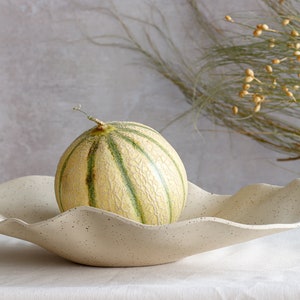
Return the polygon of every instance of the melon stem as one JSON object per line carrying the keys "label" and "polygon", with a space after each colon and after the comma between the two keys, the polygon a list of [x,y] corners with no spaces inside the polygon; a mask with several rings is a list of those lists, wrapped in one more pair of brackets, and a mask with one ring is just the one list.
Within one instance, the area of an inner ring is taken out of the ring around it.
{"label": "melon stem", "polygon": [[91,116],[87,115],[87,118],[92,121],[96,123],[98,126],[96,127],[100,130],[104,130],[107,126],[106,123],[105,123],[102,121],[98,119]]}
{"label": "melon stem", "polygon": [[98,125],[97,128],[97,129],[102,131],[106,129],[107,127],[106,123],[92,116],[88,115],[85,111],[81,110],[81,105],[77,105],[79,106],[73,107],[73,111],[74,110],[78,111],[84,114],[85,116],[86,114],[87,119],[92,121],[96,123]]}

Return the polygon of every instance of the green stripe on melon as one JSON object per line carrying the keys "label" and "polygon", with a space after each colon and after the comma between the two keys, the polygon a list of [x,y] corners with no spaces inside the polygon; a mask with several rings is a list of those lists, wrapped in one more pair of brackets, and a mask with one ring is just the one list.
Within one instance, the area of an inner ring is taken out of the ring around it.
{"label": "green stripe on melon", "polygon": [[137,217],[140,218],[142,223],[144,223],[145,222],[142,211],[141,206],[137,197],[135,189],[131,180],[129,176],[126,168],[124,165],[123,159],[118,148],[117,144],[116,144],[111,136],[107,136],[107,142],[113,158],[121,174],[123,179],[123,183],[126,187],[130,199],[133,207],[136,212]]}
{"label": "green stripe on melon", "polygon": [[99,146],[99,142],[97,140],[95,141],[94,141],[89,150],[87,160],[87,170],[86,183],[88,187],[88,191],[89,205],[93,207],[96,207],[96,203],[95,184],[95,178],[94,180],[96,153]]}
{"label": "green stripe on melon", "polygon": [[[174,164],[177,170],[179,175],[180,175],[182,187],[185,192],[186,190],[186,177],[185,170],[183,173],[182,171],[174,158],[165,147],[162,146],[158,141],[153,138],[142,133],[135,129],[127,128],[120,127],[119,129],[120,131],[129,132],[133,133],[141,137],[147,138],[150,141],[159,147],[170,159]],[[147,126],[145,126],[141,124],[130,122],[132,123],[128,123],[129,127],[133,126],[138,127],[149,130],[153,132],[158,135],[159,135],[159,133],[153,129]],[[185,197],[187,196],[186,194]]]}
{"label": "green stripe on melon", "polygon": [[118,134],[123,140],[129,143],[138,151],[144,155],[150,164],[151,167],[154,173],[155,172],[156,173],[160,180],[164,189],[166,195],[166,199],[169,207],[170,217],[169,219],[171,224],[172,220],[172,206],[171,202],[169,189],[166,183],[163,175],[160,171],[155,163],[155,162],[143,148],[136,142],[132,139],[122,134]]}
{"label": "green stripe on melon", "polygon": [[71,144],[62,156],[58,165],[55,180],[55,189],[57,201],[62,212],[80,205],[87,205],[113,212],[138,222],[154,225],[166,224],[177,220],[185,204],[187,193],[187,179],[185,169],[178,155],[171,145],[155,130],[142,124],[131,122],[113,122],[104,124],[102,121],[101,124],[85,132]]}

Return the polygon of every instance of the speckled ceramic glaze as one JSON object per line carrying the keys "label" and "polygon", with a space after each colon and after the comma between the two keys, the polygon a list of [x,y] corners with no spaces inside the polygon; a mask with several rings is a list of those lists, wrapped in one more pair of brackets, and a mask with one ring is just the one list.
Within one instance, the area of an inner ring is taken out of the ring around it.
{"label": "speckled ceramic glaze", "polygon": [[168,225],[156,226],[144,225],[104,211],[90,207],[78,207],[60,214],[56,202],[54,194],[54,178],[45,176],[27,176],[10,181],[0,185],[0,233],[32,242],[60,256],[72,261],[83,264],[97,266],[141,266],[161,264],[175,261],[194,254],[247,241],[293,228],[300,227],[300,179],[296,179],[284,187],[273,186],[265,184],[258,184],[245,187],[232,196],[210,194],[189,182],[189,193],[186,206],[179,221]]}

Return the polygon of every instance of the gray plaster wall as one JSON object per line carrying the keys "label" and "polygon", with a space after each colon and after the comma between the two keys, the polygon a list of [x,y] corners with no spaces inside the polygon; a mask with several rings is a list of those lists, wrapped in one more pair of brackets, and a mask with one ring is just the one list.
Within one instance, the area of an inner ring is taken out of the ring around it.
{"label": "gray plaster wall", "polygon": [[[26,175],[54,175],[59,158],[65,149],[80,133],[93,125],[82,115],[72,111],[72,107],[80,102],[86,111],[105,121],[114,120],[128,120],[142,122],[160,131],[168,123],[190,107],[186,102],[182,94],[170,83],[141,64],[133,64],[141,59],[137,54],[121,49],[97,46],[91,43],[86,37],[86,33],[93,36],[109,33],[120,33],[116,24],[108,17],[100,14],[98,7],[103,6],[111,6],[110,0],[0,0],[0,7],[0,154],[0,182]],[[244,185],[260,182],[283,185],[299,176],[299,162],[278,163],[275,159],[282,156],[241,135],[230,133],[224,128],[219,128],[202,117],[198,124],[201,132],[195,131],[193,114],[171,124],[162,133],[179,153],[186,167],[189,180],[211,192],[226,194],[233,193]],[[223,19],[224,15],[233,11],[257,9],[257,1],[231,0],[203,0],[207,13],[213,22]],[[181,38],[183,46],[186,28],[179,26],[178,13],[185,20],[189,19],[184,0],[157,0],[152,2],[168,15],[178,43]],[[149,1],[143,0],[117,0],[113,2],[119,11],[143,17],[147,12]]]}

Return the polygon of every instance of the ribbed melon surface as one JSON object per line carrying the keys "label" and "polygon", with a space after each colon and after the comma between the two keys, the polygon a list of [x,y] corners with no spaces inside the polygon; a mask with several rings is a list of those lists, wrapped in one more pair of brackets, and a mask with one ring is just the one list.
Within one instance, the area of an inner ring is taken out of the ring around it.
{"label": "ribbed melon surface", "polygon": [[57,201],[62,212],[77,206],[91,206],[112,212],[141,223],[155,225],[171,223],[177,220],[185,204],[187,193],[187,178],[184,166],[176,151],[158,132],[147,126],[132,122],[107,122],[104,131],[95,127],[82,134],[71,144],[62,156],[58,165],[55,181],[55,189]]}

